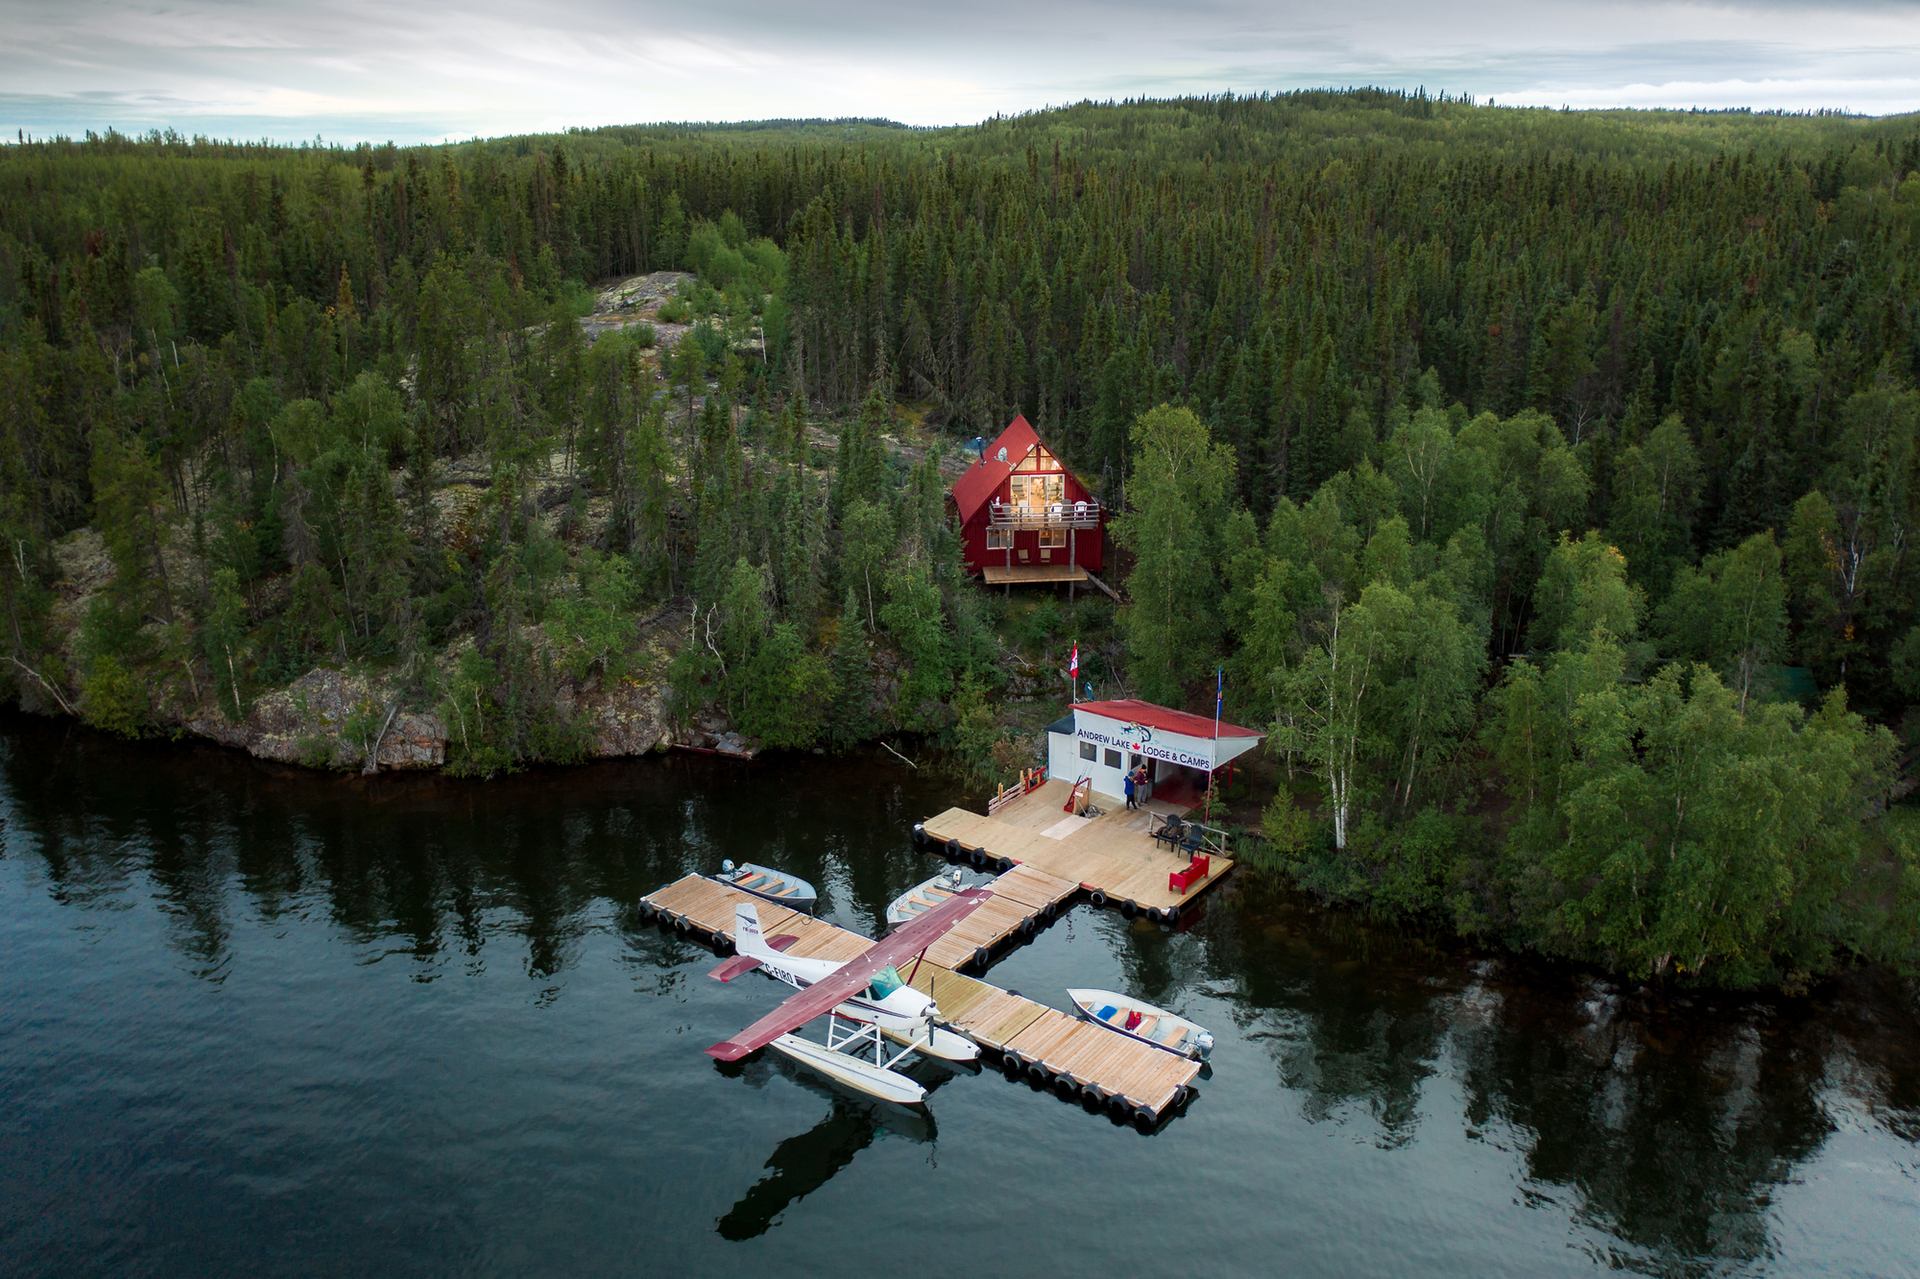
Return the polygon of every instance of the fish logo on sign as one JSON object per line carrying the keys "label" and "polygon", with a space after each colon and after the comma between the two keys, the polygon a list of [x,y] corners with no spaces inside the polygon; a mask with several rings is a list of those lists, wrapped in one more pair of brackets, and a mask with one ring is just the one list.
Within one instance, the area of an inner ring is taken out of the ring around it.
{"label": "fish logo on sign", "polygon": [[1123,736],[1137,739],[1129,744],[1129,749],[1137,751],[1146,744],[1152,742],[1152,731],[1144,725],[1138,724],[1124,724],[1121,730]]}

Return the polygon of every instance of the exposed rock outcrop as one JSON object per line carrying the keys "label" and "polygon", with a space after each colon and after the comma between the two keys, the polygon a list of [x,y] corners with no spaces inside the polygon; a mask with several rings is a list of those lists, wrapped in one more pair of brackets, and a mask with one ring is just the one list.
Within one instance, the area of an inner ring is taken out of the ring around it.
{"label": "exposed rock outcrop", "polygon": [[623,680],[562,695],[562,707],[585,719],[591,735],[589,753],[598,759],[641,755],[667,746],[671,739],[662,688],[649,682]]}
{"label": "exposed rock outcrop", "polygon": [[362,677],[328,669],[314,669],[287,687],[259,697],[244,720],[233,721],[217,714],[202,714],[185,722],[188,731],[264,759],[310,766],[344,768],[361,767],[377,738],[376,764],[382,769],[425,769],[442,767],[446,760],[447,730],[437,715],[405,708],[393,709],[390,695]]}

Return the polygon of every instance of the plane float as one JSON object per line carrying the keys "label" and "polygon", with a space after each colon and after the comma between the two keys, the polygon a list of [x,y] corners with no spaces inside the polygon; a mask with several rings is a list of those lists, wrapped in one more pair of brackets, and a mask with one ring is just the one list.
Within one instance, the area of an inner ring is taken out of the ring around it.
{"label": "plane float", "polygon": [[[909,984],[927,949],[993,896],[989,889],[971,888],[960,891],[845,962],[786,955],[797,937],[763,935],[755,902],[735,904],[735,954],[708,974],[723,983],[757,970],[797,990],[767,1015],[705,1051],[718,1060],[732,1063],[768,1045],[791,1059],[861,1093],[890,1102],[916,1106],[924,1100],[926,1088],[892,1068],[913,1052],[962,1063],[978,1059],[979,1049],[971,1040],[936,1025],[940,1012],[933,999]],[[823,1045],[791,1033],[823,1014],[829,1017]],[[903,978],[896,966],[911,957],[914,965]],[[903,1046],[892,1052],[889,1041]]]}

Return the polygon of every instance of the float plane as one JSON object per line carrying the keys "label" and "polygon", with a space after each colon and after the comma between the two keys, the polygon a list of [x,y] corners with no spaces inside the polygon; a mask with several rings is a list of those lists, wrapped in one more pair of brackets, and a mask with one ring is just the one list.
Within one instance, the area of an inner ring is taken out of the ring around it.
{"label": "float plane", "polygon": [[[735,954],[708,974],[722,983],[757,969],[797,990],[765,1017],[704,1051],[719,1061],[737,1061],[766,1045],[846,1086],[881,1100],[916,1106],[924,1100],[926,1088],[891,1068],[912,1052],[952,1061],[975,1061],[980,1049],[964,1037],[934,1025],[940,1013],[933,999],[909,985],[912,969],[904,979],[895,965],[911,957],[916,969],[927,949],[992,896],[988,889],[964,889],[846,962],[784,955],[798,938],[785,935],[763,936],[755,903],[736,903]],[[829,1016],[824,1046],[789,1033],[824,1013]],[[890,1054],[887,1039],[904,1046]]]}

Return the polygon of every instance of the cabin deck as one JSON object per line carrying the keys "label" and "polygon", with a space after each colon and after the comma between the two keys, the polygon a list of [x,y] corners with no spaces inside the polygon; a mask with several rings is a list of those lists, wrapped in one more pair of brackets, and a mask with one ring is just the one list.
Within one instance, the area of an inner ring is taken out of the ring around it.
{"label": "cabin deck", "polygon": [[[1051,1080],[1063,1094],[1079,1094],[1129,1114],[1144,1113],[1156,1121],[1184,1099],[1201,1066],[953,970],[934,958],[938,943],[918,965],[908,965],[907,980],[939,1003],[942,1025],[1001,1055],[1008,1074],[1024,1073],[1038,1080]],[[865,951],[872,941],[835,925],[775,906],[694,873],[642,897],[642,903],[663,926],[709,938],[732,938],[735,903],[746,900],[759,906],[762,930],[769,938],[789,933],[797,938],[786,954],[846,961]],[[1027,868],[1015,868],[993,884],[996,895],[1042,897],[1055,889]],[[955,933],[994,907],[991,901],[974,912]],[[1018,902],[1029,919],[1043,912],[1028,902]],[[1056,905],[1073,889],[1069,886],[1047,904]]]}
{"label": "cabin deck", "polygon": [[1037,564],[987,564],[982,566],[984,583],[988,585],[1018,585],[1072,582],[1086,583],[1090,575],[1085,568],[1077,565],[1041,563]]}
{"label": "cabin deck", "polygon": [[1072,815],[1063,810],[1072,787],[1066,782],[1053,778],[1034,790],[1004,803],[991,817],[955,807],[926,820],[921,827],[929,844],[968,854],[979,849],[989,861],[1006,860],[1078,884],[1115,905],[1135,907],[1165,917],[1178,911],[1232,870],[1233,860],[1213,855],[1209,873],[1180,893],[1169,886],[1169,873],[1186,869],[1189,856],[1153,839],[1149,832],[1153,814],[1182,813],[1185,808],[1152,799],[1142,808],[1127,810],[1122,800],[1096,793],[1094,799],[1100,815],[1089,818]]}

